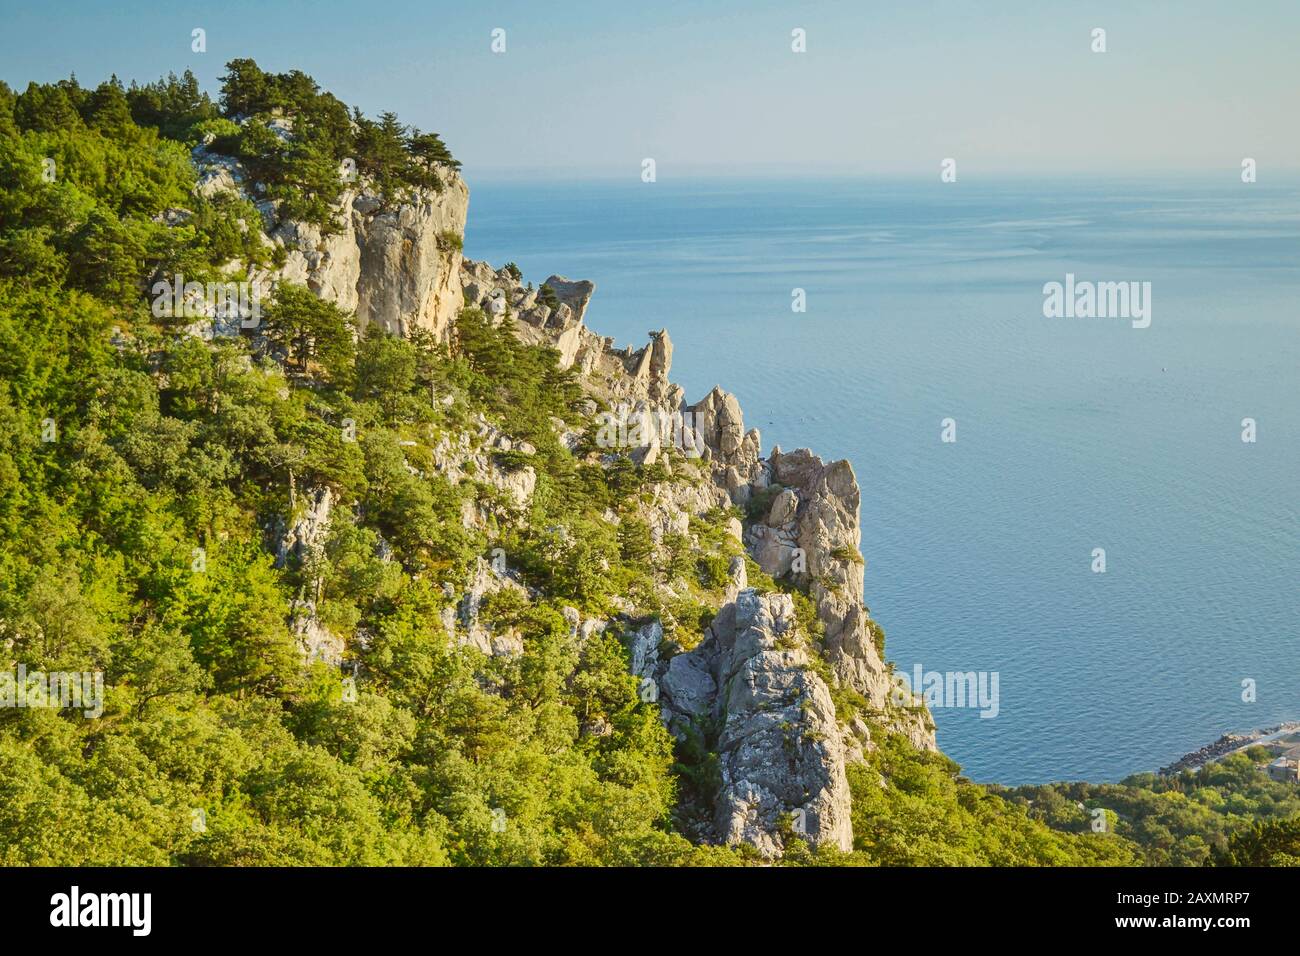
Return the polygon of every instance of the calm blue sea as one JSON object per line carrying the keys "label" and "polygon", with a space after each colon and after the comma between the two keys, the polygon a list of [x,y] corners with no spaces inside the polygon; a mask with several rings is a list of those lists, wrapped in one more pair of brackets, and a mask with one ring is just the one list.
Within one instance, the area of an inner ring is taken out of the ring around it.
{"label": "calm blue sea", "polygon": [[[499,265],[513,259],[535,283],[553,272],[597,283],[587,324],[623,343],[643,344],[649,330],[667,326],[676,345],[673,374],[695,401],[717,382],[736,394],[766,448],[808,446],[827,458],[849,457],[861,482],[866,601],[887,632],[888,656],[904,669],[998,672],[1001,712],[987,720],[971,709],[937,709],[940,745],[974,779],[1012,784],[1064,779],[1110,780],[1158,767],[1226,732],[1300,718],[1300,181],[1241,184],[1231,167],[1221,180],[922,182],[913,181],[473,182],[466,254]],[[1152,282],[1152,326],[1138,331],[1126,319],[1046,319],[1041,288],[1068,272],[1083,280]],[[957,421],[957,442],[939,441],[943,418]],[[1258,421],[1258,442],[1242,443],[1241,421]],[[1092,573],[1092,550],[1105,548],[1107,573]],[[790,310],[795,287],[806,289],[807,313]],[[1246,679],[1257,682],[1256,702],[1242,700]]]}

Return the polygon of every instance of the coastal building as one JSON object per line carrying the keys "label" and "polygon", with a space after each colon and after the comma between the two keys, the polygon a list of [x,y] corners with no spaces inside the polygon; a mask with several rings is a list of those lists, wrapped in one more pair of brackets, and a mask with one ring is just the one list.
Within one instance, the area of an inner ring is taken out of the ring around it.
{"label": "coastal building", "polygon": [[1267,765],[1266,770],[1269,778],[1279,782],[1300,783],[1300,747],[1290,750],[1278,757]]}

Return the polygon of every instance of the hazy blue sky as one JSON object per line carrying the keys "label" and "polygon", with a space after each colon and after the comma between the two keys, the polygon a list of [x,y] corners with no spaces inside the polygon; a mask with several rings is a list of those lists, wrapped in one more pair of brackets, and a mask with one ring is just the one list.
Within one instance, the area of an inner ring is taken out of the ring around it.
{"label": "hazy blue sky", "polygon": [[[432,2],[425,0],[138,2],[131,0],[0,1],[0,77],[12,85],[76,74],[91,85],[115,71],[126,81],[191,68],[214,93],[225,60],[250,55],[268,70],[303,69],[344,100],[370,113],[391,107],[407,122],[440,132],[473,174],[544,171],[558,175],[638,173],[643,156],[657,159],[660,182],[678,172],[936,172],[943,157],[956,157],[962,178],[986,172],[1152,171],[1236,169],[1245,155],[1258,159],[1261,172],[1300,165],[1300,4],[1297,0],[1124,2],[1029,0],[786,3],[746,2]],[[191,53],[190,32],[197,26],[207,30],[208,52]],[[1108,53],[1090,52],[1092,28],[1106,28]],[[807,53],[791,53],[791,29],[807,30]],[[506,29],[507,53],[490,52],[490,32]]]}

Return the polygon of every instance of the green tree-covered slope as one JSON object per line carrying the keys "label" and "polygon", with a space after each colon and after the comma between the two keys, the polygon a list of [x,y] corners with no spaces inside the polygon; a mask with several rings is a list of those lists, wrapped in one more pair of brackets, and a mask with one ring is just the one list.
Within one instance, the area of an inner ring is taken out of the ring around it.
{"label": "green tree-covered slope", "polygon": [[[357,334],[351,317],[299,286],[280,285],[256,334],[205,342],[150,309],[149,280],[159,273],[214,280],[229,260],[273,265],[277,254],[249,226],[260,214],[248,199],[197,196],[189,149],[200,143],[242,159],[260,195],[328,228],[347,156],[390,202],[441,186],[437,170],[455,163],[438,137],[350,111],[302,73],[266,74],[250,61],[231,62],[219,105],[189,75],[126,89],[114,79],[88,90],[73,80],[0,93],[0,670],[103,672],[105,712],[0,707],[0,864],[744,864],[742,850],[694,845],[682,834],[686,804],[710,787],[708,756],[676,744],[640,696],[616,627],[575,643],[563,609],[639,621],[659,615],[689,645],[722,600],[726,563],[739,549],[722,530],[730,513],[692,520],[692,535],[655,549],[637,507],[656,482],[694,480],[691,472],[592,460],[558,441],[554,421],[584,429],[582,384],[547,349],[525,346],[474,309],[461,312],[450,343]],[[952,762],[888,738],[851,771],[856,841],[852,854],[795,849],[786,863],[901,864],[1072,864],[1164,862],[1165,832],[1227,850],[1221,833],[1240,828],[1239,861],[1255,862],[1286,833],[1249,831],[1250,807],[1225,817],[1209,797],[1178,822],[1098,834],[1022,792],[1005,797],[962,779]],[[450,641],[441,618],[492,548],[507,551],[523,587],[489,596],[482,619],[523,635],[522,655],[494,658]],[[525,508],[473,475],[453,482],[432,465],[435,445],[473,432],[484,419],[531,448],[495,456],[499,468],[533,467],[537,485]],[[277,538],[312,488],[328,488],[338,501],[327,542],[311,566],[275,559]],[[320,620],[346,641],[345,669],[305,660],[292,621],[308,595]],[[1146,780],[1079,799],[1172,800]],[[1204,863],[1207,854],[1169,852],[1172,862]],[[277,137],[275,122],[289,119],[295,136]],[[466,506],[486,517],[467,527]]]}

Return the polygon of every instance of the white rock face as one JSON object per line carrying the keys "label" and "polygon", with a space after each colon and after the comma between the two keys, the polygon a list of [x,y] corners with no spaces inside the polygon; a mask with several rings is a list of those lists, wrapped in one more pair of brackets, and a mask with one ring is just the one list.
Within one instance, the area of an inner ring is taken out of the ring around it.
{"label": "white rock face", "polygon": [[444,188],[441,193],[422,195],[418,202],[367,215],[354,208],[353,215],[360,260],[360,280],[357,285],[357,316],[364,324],[376,324],[393,334],[408,335],[418,327],[432,332],[438,340],[444,340],[464,300],[460,280],[461,253],[458,242],[464,233],[469,199],[468,188],[458,174],[443,171]]}
{"label": "white rock face", "polygon": [[659,656],[659,648],[664,638],[664,632],[661,623],[657,620],[644,625],[632,633],[630,644],[630,670],[636,677],[655,677],[660,665]]}
{"label": "white rock face", "polygon": [[307,599],[294,601],[292,608],[291,625],[306,663],[322,662],[334,667],[342,665],[345,647],[343,640],[325,627],[319,618],[315,602]]}
{"label": "white rock face", "polygon": [[198,172],[198,178],[194,192],[206,198],[211,198],[223,192],[239,193],[245,178],[241,164],[233,158],[208,152],[205,148],[200,146],[191,153]]}
{"label": "white rock face", "polygon": [[358,302],[358,288],[361,280],[360,255],[353,216],[350,211],[357,197],[355,192],[350,191],[343,194],[343,210],[349,210],[339,217],[343,227],[341,232],[327,235],[316,225],[289,220],[278,223],[270,232],[272,240],[283,245],[287,252],[286,262],[276,275],[276,280],[308,286],[320,297],[333,302],[345,311],[355,312]]}
{"label": "white rock face", "polygon": [[[772,501],[766,520],[752,525],[748,533],[750,553],[763,570],[775,577],[788,577],[807,588],[825,630],[824,648],[837,678],[860,692],[876,709],[887,710],[891,687],[885,664],[877,648],[873,627],[863,601],[859,514],[860,489],[851,465],[846,460],[827,464],[805,448],[786,454],[776,447],[765,465],[771,486],[783,488]],[[894,727],[923,749],[937,750],[932,724],[919,715],[895,710],[892,720]],[[796,548],[803,552],[804,570],[797,570],[792,566]]]}
{"label": "white rock face", "polygon": [[304,491],[305,507],[287,527],[276,543],[276,566],[283,567],[292,560],[309,571],[309,578],[302,592],[293,603],[290,626],[298,640],[300,649],[307,663],[322,661],[332,666],[341,665],[345,648],[343,640],[327,629],[319,619],[316,603],[316,595],[320,583],[318,571],[329,531],[335,500],[333,492],[327,485]]}
{"label": "white rock face", "polygon": [[313,561],[322,553],[329,529],[335,498],[332,489],[326,485],[304,491],[301,497],[305,503],[305,508],[293,520],[277,543],[276,556],[276,566],[283,567],[291,558],[303,563]]}
{"label": "white rock face", "polygon": [[582,374],[588,388],[611,404],[642,401],[659,411],[669,414],[682,410],[683,390],[669,381],[673,347],[666,330],[650,331],[650,343],[640,349],[615,349],[611,338],[599,336],[584,325],[585,312],[595,289],[594,283],[552,275],[545,282],[554,292],[559,305],[554,310],[539,301],[540,288],[530,289],[515,275],[475,260],[463,260],[460,277],[466,304],[478,307],[492,315],[495,302],[505,302],[517,336],[524,342],[549,346],[559,351],[561,368],[576,367]]}
{"label": "white rock face", "polygon": [[729,582],[726,589],[724,598],[725,602],[730,603],[738,599],[740,593],[748,588],[748,572],[745,558],[741,555],[736,555],[730,562],[728,572]]}
{"label": "white rock face", "polygon": [[484,598],[506,589],[513,590],[526,597],[527,590],[510,576],[497,574],[485,560],[479,557],[474,577],[467,591],[461,598],[454,613],[443,615],[443,623],[449,634],[459,646],[472,646],[489,656],[517,656],[523,653],[524,647],[521,633],[512,629],[497,631],[490,630],[481,623],[479,614]]}
{"label": "white rock face", "polygon": [[701,515],[713,508],[729,504],[729,499],[720,489],[708,482],[665,482],[654,485],[650,500],[641,502],[637,513],[649,525],[653,542],[657,545],[662,543],[666,536],[674,534],[688,534],[691,515]]}
{"label": "white rock face", "polygon": [[716,386],[706,397],[688,410],[694,415],[695,427],[704,444],[705,457],[711,462],[715,481],[725,488],[734,502],[742,505],[747,502],[762,471],[759,461],[761,435],[755,428],[745,432],[742,412],[736,397]]}
{"label": "white rock face", "polygon": [[[431,450],[435,468],[454,485],[472,476],[505,492],[518,508],[527,508],[536,487],[536,471],[532,466],[526,465],[516,469],[507,469],[498,466],[493,456],[494,451],[508,451],[514,448],[527,454],[536,454],[526,442],[516,443],[479,414],[476,423],[477,446],[473,443],[469,432],[461,432],[454,437],[444,435]],[[466,527],[482,527],[485,517],[472,502],[466,501]]]}
{"label": "white rock face", "polygon": [[[362,327],[375,324],[393,334],[408,335],[416,329],[426,329],[443,341],[462,303],[460,238],[464,235],[469,199],[468,187],[455,169],[438,167],[444,186],[440,192],[420,191],[409,201],[384,208],[377,196],[362,189],[347,189],[340,198],[336,231],[280,217],[273,203],[258,204],[267,222],[266,241],[284,247],[288,259],[272,279],[303,284],[346,311],[355,312]],[[239,161],[198,148],[192,154],[201,174],[195,191],[209,197],[224,191],[245,196],[246,174]],[[283,129],[283,136],[292,136],[289,128]]]}
{"label": "white rock face", "polygon": [[721,728],[716,741],[723,784],[713,807],[716,838],[725,844],[748,843],[770,858],[784,852],[782,831],[787,829],[816,845],[828,843],[845,851],[852,850],[849,790],[845,771],[846,755],[828,686],[809,666],[808,652],[796,638],[793,601],[787,594],[762,594],[746,588],[719,612],[702,643],[691,652],[677,655],[660,671],[662,712],[671,729],[681,734],[689,724],[704,729],[710,721]]}

